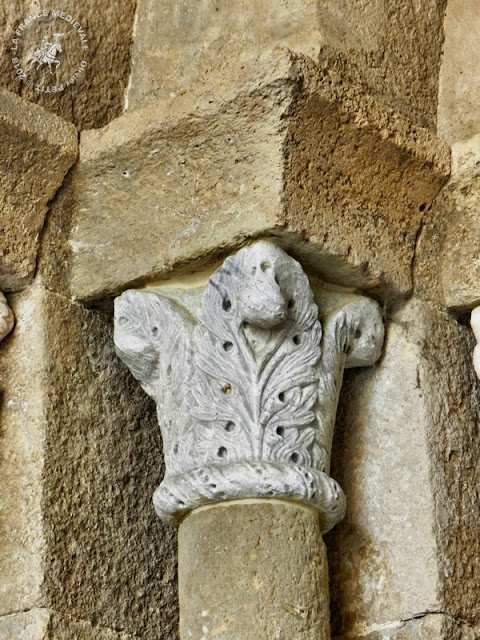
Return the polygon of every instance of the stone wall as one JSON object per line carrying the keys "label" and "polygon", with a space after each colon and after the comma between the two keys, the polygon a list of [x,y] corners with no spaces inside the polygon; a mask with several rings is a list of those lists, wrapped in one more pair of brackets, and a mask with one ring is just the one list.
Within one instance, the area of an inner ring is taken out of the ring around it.
{"label": "stone wall", "polygon": [[331,472],[347,493],[347,516],[325,537],[329,558],[332,639],[341,640],[472,639],[479,636],[478,385],[470,360],[474,342],[467,320],[478,302],[478,165],[480,161],[475,34],[480,18],[474,2],[290,1],[280,3],[183,2],[148,0],[77,4],[66,0],[60,8],[74,15],[89,34],[88,68],[81,82],[56,95],[40,94],[16,77],[9,50],[13,27],[38,8],[36,3],[6,1],[0,8],[3,39],[0,73],[1,183],[0,290],[6,291],[17,321],[14,330],[0,345],[0,477],[0,639],[52,640],[129,638],[177,639],[176,532],[157,519],[150,499],[163,474],[162,445],[154,408],[113,351],[112,299],[127,288],[158,285],[172,278],[182,287],[192,286],[232,251],[260,237],[279,245],[300,261],[313,281],[368,295],[382,304],[386,329],[384,353],[375,367],[347,372],[340,400]]}

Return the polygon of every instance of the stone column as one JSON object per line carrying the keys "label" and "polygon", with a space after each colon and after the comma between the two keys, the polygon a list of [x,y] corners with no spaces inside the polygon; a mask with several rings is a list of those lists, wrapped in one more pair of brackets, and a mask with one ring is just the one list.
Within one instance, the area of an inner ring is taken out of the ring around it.
{"label": "stone column", "polygon": [[205,639],[329,638],[328,587],[325,551],[321,535],[333,527],[345,514],[345,497],[339,485],[328,475],[337,402],[345,366],[372,365],[379,357],[383,340],[383,327],[379,305],[365,298],[320,290],[314,294],[300,264],[271,243],[259,242],[227,259],[209,280],[195,315],[196,295],[163,288],[163,295],[146,291],[126,291],[115,303],[115,341],[117,352],[156,403],[164,443],[166,475],[154,496],[155,509],[163,521],[180,526],[179,555],[181,638]]}

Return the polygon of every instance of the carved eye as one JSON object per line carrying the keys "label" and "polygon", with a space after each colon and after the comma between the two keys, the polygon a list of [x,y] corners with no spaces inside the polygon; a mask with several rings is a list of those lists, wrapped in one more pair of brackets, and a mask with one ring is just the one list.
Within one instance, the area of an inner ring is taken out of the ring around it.
{"label": "carved eye", "polygon": [[218,457],[225,458],[227,455],[227,449],[224,447],[220,447],[217,452]]}
{"label": "carved eye", "polygon": [[233,348],[233,343],[229,341],[223,343],[223,350],[227,352],[232,350]]}
{"label": "carved eye", "polygon": [[301,343],[301,339],[299,335],[295,335],[293,338],[293,341],[295,345],[299,345]]}
{"label": "carved eye", "polygon": [[278,394],[278,398],[281,402],[285,402],[285,394],[284,392],[281,392]]}
{"label": "carved eye", "polygon": [[230,421],[226,423],[225,427],[224,427],[227,432],[232,432],[235,428],[235,423],[231,421]]}
{"label": "carved eye", "polygon": [[224,310],[225,311],[230,311],[232,305],[230,300],[227,298],[225,298],[222,303],[222,307]]}
{"label": "carved eye", "polygon": [[294,463],[298,463],[300,459],[300,454],[297,452],[293,452],[290,457],[291,461]]}
{"label": "carved eye", "polygon": [[276,428],[276,433],[281,437],[283,437],[285,432],[285,430],[283,426],[280,426]]}

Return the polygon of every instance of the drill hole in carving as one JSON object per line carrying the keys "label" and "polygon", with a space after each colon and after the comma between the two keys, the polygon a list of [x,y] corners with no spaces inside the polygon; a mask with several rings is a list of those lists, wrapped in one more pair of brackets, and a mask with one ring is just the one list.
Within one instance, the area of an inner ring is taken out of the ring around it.
{"label": "drill hole in carving", "polygon": [[154,326],[153,328],[152,326],[152,334],[155,338],[158,334],[158,327]]}
{"label": "drill hole in carving", "polygon": [[285,428],[282,426],[280,426],[276,428],[276,432],[280,437],[284,437],[285,432]]}
{"label": "drill hole in carving", "polygon": [[299,335],[295,335],[293,338],[293,341],[295,345],[299,345],[301,343],[301,339]]}
{"label": "drill hole in carving", "polygon": [[235,423],[229,420],[225,426],[225,430],[228,432],[232,432],[235,428]]}
{"label": "drill hole in carving", "polygon": [[218,457],[223,458],[225,458],[227,455],[227,449],[224,447],[220,447],[217,452]]}
{"label": "drill hole in carving", "polygon": [[290,457],[290,460],[294,463],[298,463],[300,459],[300,454],[297,452],[293,452]]}
{"label": "drill hole in carving", "polygon": [[359,339],[361,337],[362,333],[360,329],[358,329],[356,330],[354,335],[355,339]]}
{"label": "drill hole in carving", "polygon": [[222,303],[223,310],[228,312],[229,311],[230,311],[232,305],[230,300],[227,298],[225,298]]}
{"label": "drill hole in carving", "polygon": [[278,395],[278,400],[279,398],[280,402],[285,402],[285,394],[284,392],[280,392]]}
{"label": "drill hole in carving", "polygon": [[288,303],[287,305],[288,309],[292,309],[294,307],[295,303],[294,299],[289,299]]}
{"label": "drill hole in carving", "polygon": [[224,351],[228,352],[232,350],[233,348],[233,343],[229,341],[227,341],[223,343],[223,347]]}
{"label": "drill hole in carving", "polygon": [[222,391],[225,395],[229,395],[232,391],[232,385],[228,383],[222,387]]}

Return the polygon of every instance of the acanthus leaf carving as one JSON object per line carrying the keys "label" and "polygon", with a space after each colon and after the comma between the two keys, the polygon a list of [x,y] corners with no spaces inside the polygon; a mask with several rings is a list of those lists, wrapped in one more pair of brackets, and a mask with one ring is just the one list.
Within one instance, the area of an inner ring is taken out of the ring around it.
{"label": "acanthus leaf carving", "polygon": [[[115,339],[118,353],[145,389],[156,401],[165,448],[166,476],[154,496],[155,509],[164,520],[177,524],[185,513],[198,506],[224,500],[261,497],[273,497],[303,502],[318,509],[323,516],[324,530],[329,530],[343,515],[346,500],[340,487],[328,474],[337,402],[344,368],[350,361],[371,364],[379,355],[384,332],[377,304],[358,296],[323,314],[323,335],[317,306],[307,278],[299,264],[274,245],[260,242],[229,257],[211,277],[205,290],[195,323],[181,307],[167,298],[148,292],[128,291],[117,301]],[[360,323],[370,314],[366,322],[371,336],[359,330]]]}

